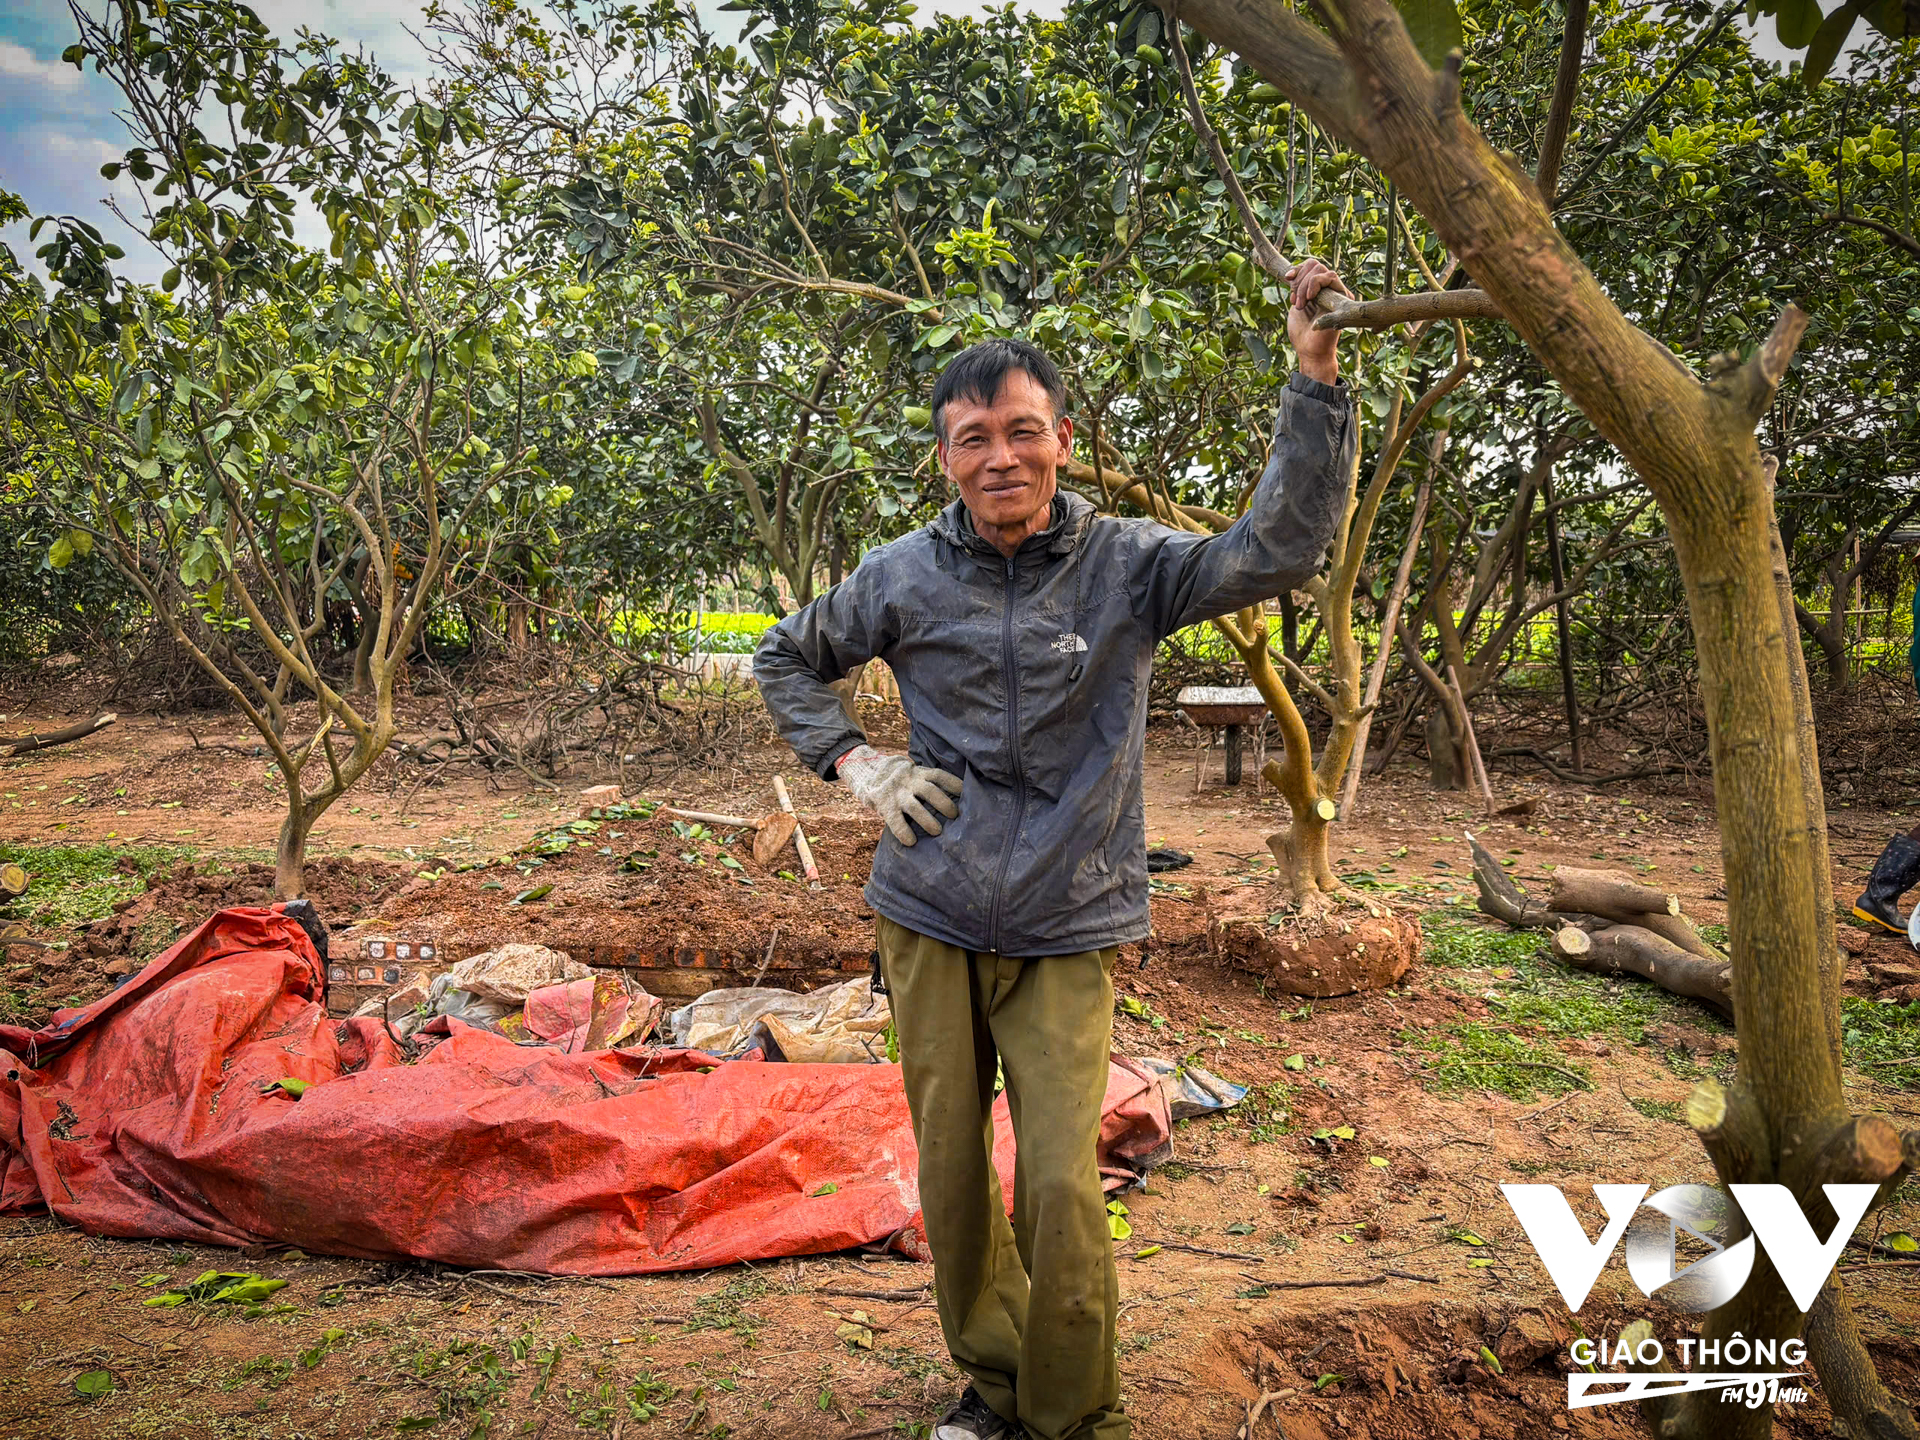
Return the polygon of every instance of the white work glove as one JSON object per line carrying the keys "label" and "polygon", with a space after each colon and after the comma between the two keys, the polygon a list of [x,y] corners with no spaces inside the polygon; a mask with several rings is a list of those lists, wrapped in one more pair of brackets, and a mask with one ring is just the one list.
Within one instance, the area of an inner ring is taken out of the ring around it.
{"label": "white work glove", "polygon": [[882,754],[864,743],[847,752],[836,763],[837,773],[858,800],[877,813],[900,844],[911,847],[919,837],[908,823],[910,819],[929,835],[940,835],[943,825],[933,816],[932,809],[952,819],[958,812],[954,797],[962,793],[962,779],[943,770],[915,765],[907,756]]}

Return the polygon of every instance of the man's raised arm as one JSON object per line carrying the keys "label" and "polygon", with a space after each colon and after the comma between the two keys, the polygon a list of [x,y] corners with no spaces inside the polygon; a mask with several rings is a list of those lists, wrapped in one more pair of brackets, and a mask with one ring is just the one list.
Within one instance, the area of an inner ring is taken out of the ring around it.
{"label": "man's raised arm", "polygon": [[1333,272],[1318,260],[1307,260],[1293,272],[1288,327],[1301,366],[1281,395],[1267,465],[1244,514],[1229,529],[1214,537],[1169,530],[1155,533],[1142,553],[1134,580],[1136,603],[1157,637],[1261,602],[1296,588],[1318,571],[1345,504],[1359,432],[1349,392],[1337,381],[1337,331],[1313,331],[1311,301],[1322,288],[1347,289]]}

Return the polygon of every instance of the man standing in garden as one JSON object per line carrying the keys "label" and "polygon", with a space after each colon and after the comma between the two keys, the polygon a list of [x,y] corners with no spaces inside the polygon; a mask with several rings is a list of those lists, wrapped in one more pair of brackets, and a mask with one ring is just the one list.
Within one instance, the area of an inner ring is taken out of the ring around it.
{"label": "man standing in garden", "polygon": [[[983,1440],[1026,1432],[1042,1440],[1123,1440],[1131,1426],[1119,1406],[1115,1342],[1117,1281],[1096,1154],[1110,1056],[1114,966],[1119,946],[1149,933],[1142,752],[1152,655],[1169,633],[1289,591],[1317,572],[1345,501],[1358,429],[1337,371],[1336,332],[1311,329],[1313,297],[1343,284],[1329,267],[1310,259],[1291,271],[1288,331],[1300,365],[1282,395],[1268,463],[1243,517],[1216,537],[1106,516],[1056,483],[1074,433],[1057,367],[1025,341],[989,339],[953,357],[935,385],[931,408],[940,462],[960,497],[923,530],[871,552],[847,580],[768,632],[754,671],[782,735],[823,778],[840,779],[886,823],[867,883],[919,1152],[919,1188],[945,1342],[972,1384],[934,1431],[936,1440]],[[912,730],[908,756],[879,754],[850,722],[829,684],[876,656],[893,669]],[[1017,1148],[1012,1224],[991,1159],[996,1072],[1003,1072]]]}

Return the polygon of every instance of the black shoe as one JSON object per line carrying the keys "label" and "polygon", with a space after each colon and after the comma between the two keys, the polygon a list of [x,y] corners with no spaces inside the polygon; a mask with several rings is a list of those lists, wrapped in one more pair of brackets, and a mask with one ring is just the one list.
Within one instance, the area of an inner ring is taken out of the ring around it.
{"label": "black shoe", "polygon": [[1002,1417],[985,1402],[974,1387],[970,1385],[957,1402],[933,1427],[932,1440],[1009,1440],[1019,1434],[1015,1426]]}
{"label": "black shoe", "polygon": [[1853,904],[1852,915],[1873,927],[1904,936],[1908,933],[1907,921],[1900,916],[1897,902],[1900,896],[1920,879],[1920,844],[1908,835],[1900,833],[1889,841],[1875,864],[1864,891]]}

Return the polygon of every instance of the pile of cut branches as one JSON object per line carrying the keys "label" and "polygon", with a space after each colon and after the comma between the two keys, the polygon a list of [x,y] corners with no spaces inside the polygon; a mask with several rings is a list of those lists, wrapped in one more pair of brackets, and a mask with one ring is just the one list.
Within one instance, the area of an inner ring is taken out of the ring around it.
{"label": "pile of cut branches", "polygon": [[1554,872],[1550,894],[1543,905],[1519,886],[1477,840],[1469,836],[1480,910],[1515,928],[1550,930],[1553,953],[1570,967],[1606,976],[1638,975],[1676,994],[1699,1001],[1729,1020],[1733,1017],[1729,956],[1703,939],[1682,911],[1678,896],[1644,885],[1620,871],[1560,867]]}

